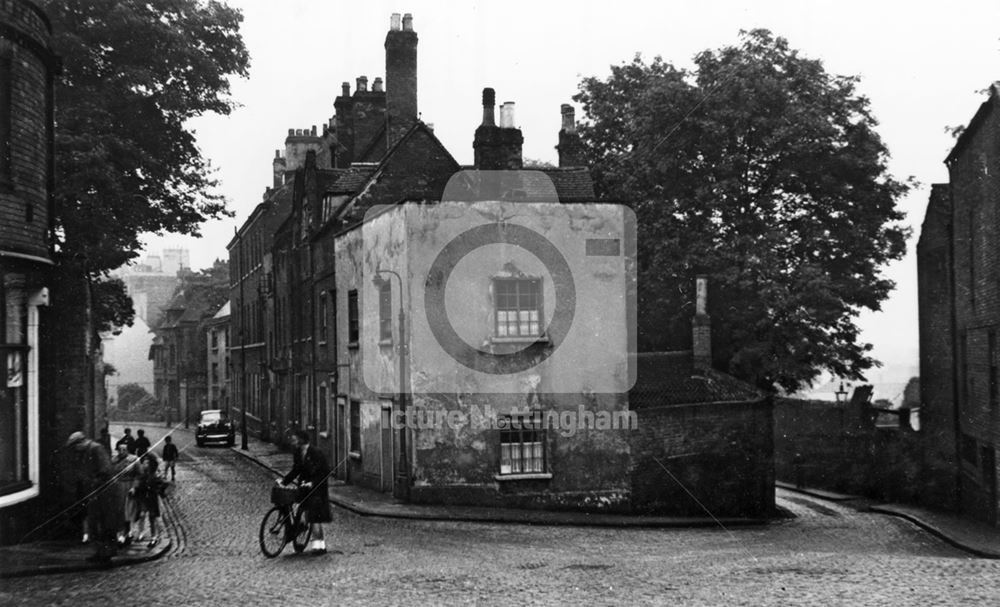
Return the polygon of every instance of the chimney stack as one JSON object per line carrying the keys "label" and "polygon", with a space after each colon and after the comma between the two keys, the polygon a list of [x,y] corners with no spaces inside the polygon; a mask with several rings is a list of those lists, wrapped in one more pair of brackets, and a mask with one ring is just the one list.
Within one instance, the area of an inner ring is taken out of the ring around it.
{"label": "chimney stack", "polygon": [[302,129],[289,129],[289,134],[285,141],[285,152],[282,161],[284,164],[284,172],[292,171],[304,166],[307,155],[310,151],[314,153],[322,147],[322,139],[317,135],[315,125],[310,128]]}
{"label": "chimney stack", "polygon": [[385,41],[386,61],[385,81],[386,95],[386,142],[388,151],[397,142],[418,119],[417,98],[417,51],[418,35],[413,31],[412,14],[406,13],[402,19],[402,29],[398,28],[398,14],[393,14]]}
{"label": "chimney stack", "polygon": [[376,77],[373,83],[372,88],[372,92],[383,92],[383,81],[381,77]]}
{"label": "chimney stack", "polygon": [[694,369],[710,369],[712,365],[711,340],[711,322],[707,310],[707,277],[699,275],[696,279],[696,298],[695,315],[692,321],[693,339],[692,344]]}
{"label": "chimney stack", "polygon": [[558,134],[558,144],[556,148],[559,155],[559,167],[566,167],[585,166],[583,145],[576,131],[575,118],[575,109],[570,104],[561,104],[561,128]]}
{"label": "chimney stack", "polygon": [[505,102],[500,109],[500,123],[498,127],[494,121],[495,90],[491,88],[483,88],[483,123],[476,129],[473,143],[475,168],[482,170],[520,170],[523,165],[522,153],[523,137],[520,130],[514,125],[514,102]]}
{"label": "chimney stack", "polygon": [[356,92],[367,92],[367,88],[368,80],[366,76],[359,76],[356,80]]}
{"label": "chimney stack", "polygon": [[342,82],[342,95],[334,100],[335,114],[333,119],[338,151],[331,164],[335,168],[348,168],[353,161],[354,139],[354,123],[353,119],[354,101],[350,91],[350,86],[348,82]]}
{"label": "chimney stack", "polygon": [[272,163],[273,173],[273,188],[277,189],[284,183],[285,161],[281,154],[280,150],[276,148],[274,158]]}
{"label": "chimney stack", "polygon": [[562,130],[568,133],[575,133],[575,109],[570,104],[561,104],[561,111],[562,121],[561,130]]}

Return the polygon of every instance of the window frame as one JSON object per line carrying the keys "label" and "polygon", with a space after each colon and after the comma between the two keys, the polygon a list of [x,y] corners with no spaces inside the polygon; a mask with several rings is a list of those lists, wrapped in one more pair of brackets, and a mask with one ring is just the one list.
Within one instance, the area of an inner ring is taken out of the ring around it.
{"label": "window frame", "polygon": [[392,294],[391,283],[388,281],[384,281],[379,284],[378,290],[379,298],[379,346],[386,346],[392,345],[393,341],[392,310]]}
{"label": "window frame", "polygon": [[[492,280],[493,300],[493,317],[492,341],[501,343],[506,342],[530,342],[547,341],[544,313],[544,286],[541,277],[512,278],[494,276]],[[534,299],[534,307],[522,307],[522,295],[531,295]],[[535,312],[535,319],[521,320],[522,312]],[[502,290],[500,285],[510,285],[514,285],[514,292]],[[501,320],[504,313],[508,314],[514,311],[515,317],[513,322],[507,317]],[[530,285],[532,288],[530,293],[522,293],[522,287]],[[528,332],[521,333],[523,322],[528,322]],[[537,332],[532,333],[530,327],[537,324]],[[514,307],[506,305],[513,297]],[[517,330],[517,334],[510,334],[511,327]],[[504,307],[501,307],[503,299]]]}
{"label": "window frame", "polygon": [[358,295],[358,289],[350,289],[347,294],[348,328],[348,347],[357,348],[360,342],[360,321]]}
{"label": "window frame", "polygon": [[[528,414],[513,414],[500,416],[497,421],[498,430],[497,441],[498,448],[497,471],[494,475],[495,480],[510,480],[551,479],[552,475],[549,469],[548,434],[542,422],[541,411],[534,411]],[[512,446],[505,455],[504,445],[517,445],[517,458]],[[533,451],[537,448],[537,452],[526,452],[526,448]],[[508,462],[505,469],[505,460]]]}
{"label": "window frame", "polygon": [[329,308],[329,302],[327,301],[328,291],[322,290],[318,300],[318,308],[317,313],[319,318],[318,329],[318,345],[327,345],[329,326],[328,322]]}
{"label": "window frame", "polygon": [[350,456],[355,459],[361,459],[361,440],[360,411],[361,401],[358,399],[349,399],[348,422],[349,431],[348,442],[348,451]]}

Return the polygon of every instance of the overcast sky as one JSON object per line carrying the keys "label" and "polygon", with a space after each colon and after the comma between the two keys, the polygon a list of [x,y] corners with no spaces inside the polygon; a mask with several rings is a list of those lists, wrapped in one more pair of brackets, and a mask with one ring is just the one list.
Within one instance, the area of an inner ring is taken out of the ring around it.
{"label": "overcast sky", "polygon": [[196,270],[227,254],[225,245],[271,183],[271,159],[290,128],[320,127],[333,113],[333,101],[345,80],[353,87],[357,76],[384,77],[384,40],[392,12],[412,13],[418,36],[418,103],[421,114],[460,163],[471,164],[473,132],[481,117],[481,89],[487,85],[496,88],[498,102],[516,101],[516,121],[524,135],[524,157],[555,162],[560,103],[569,102],[583,76],[607,77],[610,65],[628,61],[638,52],[649,58],[659,55],[678,66],[688,66],[698,51],[735,43],[740,29],[769,28],[809,57],[821,59],[829,72],[861,76],[860,92],[870,97],[879,132],[892,153],[891,171],[899,178],[914,176],[922,185],[900,203],[915,231],[907,258],[885,270],[899,285],[883,312],[863,315],[864,337],[876,346],[876,355],[892,369],[917,366],[916,245],[930,184],[948,180],[943,162],[952,142],[943,127],[967,123],[983,99],[980,91],[1000,77],[1000,1],[991,0],[933,3],[858,1],[650,2],[616,1],[368,2],[228,0],[244,12],[243,35],[252,59],[249,79],[233,82],[233,98],[243,106],[228,117],[207,117],[194,122],[201,148],[214,167],[235,218],[205,225],[204,238],[150,237],[148,250],[155,254],[165,245],[187,246]]}

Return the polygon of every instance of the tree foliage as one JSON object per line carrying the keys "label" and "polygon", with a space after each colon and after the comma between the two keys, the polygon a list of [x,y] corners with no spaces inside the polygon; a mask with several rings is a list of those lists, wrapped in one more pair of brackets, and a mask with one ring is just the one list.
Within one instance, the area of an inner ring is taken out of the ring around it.
{"label": "tree foliage", "polygon": [[56,88],[56,234],[59,259],[92,277],[122,265],[141,251],[140,236],[143,232],[197,234],[201,222],[228,214],[222,197],[213,191],[215,182],[186,122],[207,112],[228,114],[235,105],[229,98],[230,76],[246,76],[249,57],[239,32],[241,13],[213,0],[45,0],[41,3],[53,22],[53,47],[63,60],[63,71]]}
{"label": "tree foliage", "polygon": [[107,279],[96,279],[91,282],[91,288],[96,332],[101,333],[110,331],[117,335],[124,326],[132,326],[135,316],[134,308],[123,281],[119,278],[111,278]]}
{"label": "tree foliage", "polygon": [[134,408],[142,401],[152,398],[146,389],[141,385],[137,383],[128,383],[117,386],[117,395],[118,398],[117,407],[123,410],[130,410]]}
{"label": "tree foliage", "polygon": [[642,350],[690,346],[693,282],[697,275],[709,276],[714,365],[765,388],[798,389],[825,369],[852,380],[874,365],[869,344],[861,343],[855,320],[862,309],[877,310],[895,284],[880,273],[885,263],[903,257],[907,232],[895,203],[911,186],[892,177],[887,170],[888,151],[876,132],[868,100],[856,91],[857,78],[828,74],[820,61],[806,58],[766,30],[742,31],[739,44],[697,54],[692,71],[678,68],[658,57],[649,64],[637,56],[632,62],[612,67],[609,78],[585,78],[576,97],[587,117],[579,131],[587,147],[599,194],[611,200],[631,201],[637,213],[639,237],[639,339]]}

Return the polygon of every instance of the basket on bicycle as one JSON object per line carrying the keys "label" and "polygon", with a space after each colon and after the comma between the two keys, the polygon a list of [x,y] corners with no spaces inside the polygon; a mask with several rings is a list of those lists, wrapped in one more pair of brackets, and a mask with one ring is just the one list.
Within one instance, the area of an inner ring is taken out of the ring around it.
{"label": "basket on bicycle", "polygon": [[294,486],[284,486],[276,485],[271,488],[271,502],[276,505],[281,506],[287,506],[292,504],[298,500],[299,492],[299,488]]}

